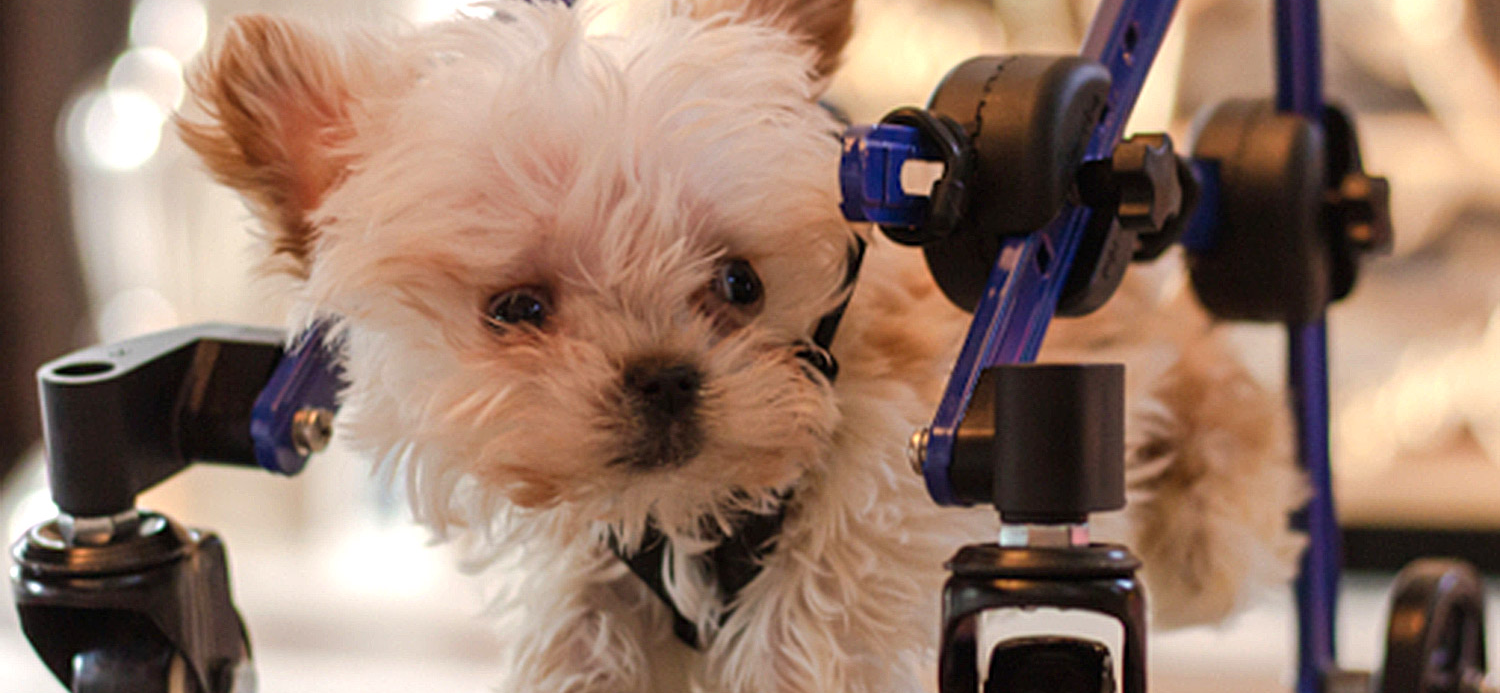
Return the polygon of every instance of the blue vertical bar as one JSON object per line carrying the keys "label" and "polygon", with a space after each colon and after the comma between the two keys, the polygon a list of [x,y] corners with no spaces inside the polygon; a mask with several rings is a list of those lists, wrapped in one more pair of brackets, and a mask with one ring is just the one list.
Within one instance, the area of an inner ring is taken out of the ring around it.
{"label": "blue vertical bar", "polygon": [[1335,625],[1341,557],[1341,540],[1333,505],[1330,471],[1328,430],[1329,422],[1325,324],[1322,320],[1304,325],[1288,324],[1288,378],[1296,421],[1299,457],[1313,491],[1307,506],[1294,519],[1294,523],[1308,534],[1308,546],[1302,558],[1296,585],[1299,642],[1298,693],[1322,693],[1324,676],[1335,664]]}
{"label": "blue vertical bar", "polygon": [[1319,13],[1317,0],[1276,0],[1277,76],[1276,100],[1278,111],[1295,112],[1320,121],[1323,111],[1322,74]]}
{"label": "blue vertical bar", "polygon": [[[1307,324],[1288,324],[1288,379],[1297,426],[1299,459],[1314,490],[1311,500],[1294,521],[1310,538],[1296,585],[1299,625],[1298,693],[1323,693],[1324,674],[1335,665],[1335,624],[1341,556],[1341,541],[1333,505],[1330,466],[1326,322],[1320,318]],[[1276,100],[1278,111],[1296,113],[1320,123],[1323,111],[1322,74],[1318,3],[1314,0],[1276,0],[1277,78]]]}

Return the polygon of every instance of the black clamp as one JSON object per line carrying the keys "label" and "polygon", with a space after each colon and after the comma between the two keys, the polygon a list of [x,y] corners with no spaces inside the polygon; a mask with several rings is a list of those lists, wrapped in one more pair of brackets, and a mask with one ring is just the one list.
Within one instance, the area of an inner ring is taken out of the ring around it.
{"label": "black clamp", "polygon": [[960,307],[971,311],[984,291],[1004,239],[1039,231],[1071,201],[1098,209],[1075,256],[1056,309],[1059,315],[1082,315],[1097,309],[1116,291],[1130,262],[1156,258],[1180,237],[1198,192],[1189,168],[1175,153],[1167,135],[1138,135],[1119,144],[1110,160],[1083,163],[1083,152],[1096,122],[1102,116],[1110,83],[1109,73],[1101,64],[1076,56],[1019,56],[977,57],[954,68],[935,91],[928,110],[905,108],[890,113],[881,123],[904,125],[919,130],[924,150],[937,152],[944,162],[944,176],[932,186],[928,219],[919,227],[882,224],[883,232],[898,243],[922,246],[931,272],[948,298]]}
{"label": "black clamp", "polygon": [[890,238],[900,244],[918,246],[941,241],[949,237],[957,227],[968,205],[968,194],[974,171],[974,151],[967,132],[951,118],[929,111],[912,107],[903,107],[892,111],[881,120],[882,124],[910,126],[917,130],[923,142],[923,149],[938,154],[943,165],[943,174],[932,186],[927,196],[928,202],[926,218],[920,226],[912,227],[881,223],[880,228]]}
{"label": "black clamp", "polygon": [[1089,513],[1115,510],[1124,506],[1124,368],[1119,364],[1010,364],[984,369],[974,390],[969,412],[956,436],[952,471],[954,488],[966,504],[993,504],[1006,522],[1082,522]]}
{"label": "black clamp", "polygon": [[1083,203],[1095,210],[1073,262],[1055,311],[1062,316],[1083,316],[1101,307],[1119,287],[1131,261],[1153,261],[1181,237],[1197,199],[1197,186],[1188,165],[1175,153],[1171,138],[1164,133],[1138,134],[1117,144],[1110,159],[1084,163],[1078,173],[1078,196]]}
{"label": "black clamp", "polygon": [[71,515],[89,517],[111,516],[134,509],[136,496],[199,460],[257,467],[250,422],[254,402],[282,359],[284,335],[277,330],[210,324],[189,326],[81,350],[44,365],[38,372],[51,494],[59,509]]}
{"label": "black clamp", "polygon": [[1097,62],[1074,56],[1021,56],[975,57],[952,70],[934,92],[928,110],[961,126],[972,147],[974,168],[962,215],[947,238],[922,244],[928,265],[945,295],[960,308],[972,311],[985,289],[1004,238],[1036,232],[1057,215],[1073,192],[1087,139],[1103,111],[1110,83],[1109,71]]}
{"label": "black clamp", "polygon": [[1392,243],[1388,183],[1364,172],[1354,128],[1348,117],[1335,107],[1327,107],[1320,122],[1276,110],[1269,100],[1231,100],[1216,107],[1205,120],[1194,147],[1194,156],[1217,200],[1206,241],[1197,243],[1188,256],[1191,281],[1201,301],[1217,318],[1302,324],[1320,318],[1329,304],[1347,296],[1355,284],[1362,255],[1388,251]]}

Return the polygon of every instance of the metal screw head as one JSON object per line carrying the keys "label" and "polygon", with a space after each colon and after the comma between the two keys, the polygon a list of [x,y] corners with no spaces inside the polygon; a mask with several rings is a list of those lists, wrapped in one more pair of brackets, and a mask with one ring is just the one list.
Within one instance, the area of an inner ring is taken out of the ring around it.
{"label": "metal screw head", "polygon": [[292,442],[297,452],[302,455],[307,455],[322,451],[327,447],[332,435],[333,412],[323,408],[307,408],[295,412],[292,424]]}
{"label": "metal screw head", "polygon": [[76,516],[66,513],[60,513],[57,519],[58,532],[69,545],[78,546],[104,546],[118,538],[135,531],[140,522],[140,512],[136,509],[131,509],[112,516]]}
{"label": "metal screw head", "polygon": [[912,434],[908,442],[907,451],[907,459],[913,471],[918,475],[922,475],[926,457],[927,447],[930,437],[930,428],[923,427]]}

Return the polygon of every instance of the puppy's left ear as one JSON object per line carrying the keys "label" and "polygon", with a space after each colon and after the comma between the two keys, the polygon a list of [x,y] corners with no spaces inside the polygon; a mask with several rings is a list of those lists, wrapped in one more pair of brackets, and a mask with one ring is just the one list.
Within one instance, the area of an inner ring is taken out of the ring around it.
{"label": "puppy's left ear", "polygon": [[374,81],[373,47],[351,38],[340,43],[296,22],[260,14],[234,17],[226,31],[191,73],[189,98],[202,120],[192,120],[180,115],[174,121],[183,140],[195,151],[218,180],[238,191],[267,228],[272,257],[291,261],[267,265],[305,279],[318,233],[308,217],[350,163],[338,147],[350,135],[351,84]]}
{"label": "puppy's left ear", "polygon": [[853,0],[696,0],[693,14],[699,17],[707,17],[722,13],[737,15],[749,20],[762,21],[791,33],[816,50],[817,56],[813,77],[821,82],[833,74],[839,65],[841,54],[853,31]]}

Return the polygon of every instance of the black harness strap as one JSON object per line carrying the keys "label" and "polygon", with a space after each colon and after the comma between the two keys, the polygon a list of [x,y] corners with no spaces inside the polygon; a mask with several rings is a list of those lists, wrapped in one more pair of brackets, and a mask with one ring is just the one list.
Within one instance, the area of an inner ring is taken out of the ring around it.
{"label": "black harness strap", "polygon": [[858,278],[858,274],[866,248],[866,243],[861,239],[856,239],[855,245],[850,245],[846,268],[846,275],[840,290],[847,292],[845,298],[837,307],[821,318],[815,329],[810,343],[804,342],[803,347],[796,355],[806,361],[825,376],[831,385],[838,375],[838,364],[831,352],[831,345],[839,325],[851,298],[853,285]]}
{"label": "black harness strap", "polygon": [[[720,626],[730,617],[737,594],[759,574],[764,557],[772,551],[784,519],[786,503],[782,502],[773,514],[745,514],[738,523],[735,532],[697,560],[703,563],[720,596],[728,606],[720,616]],[[667,592],[664,571],[671,570],[666,562],[667,538],[653,526],[647,526],[639,551],[627,555],[612,534],[609,541],[610,549],[672,610],[674,634],[690,647],[702,649],[707,646],[695,625],[684,616]]]}

